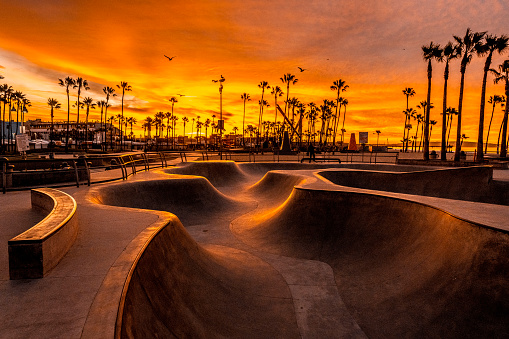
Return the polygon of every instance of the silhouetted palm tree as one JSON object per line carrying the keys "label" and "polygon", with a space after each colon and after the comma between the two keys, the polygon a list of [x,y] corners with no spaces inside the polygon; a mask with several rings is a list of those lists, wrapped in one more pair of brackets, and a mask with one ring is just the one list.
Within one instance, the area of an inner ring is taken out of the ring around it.
{"label": "silhouetted palm tree", "polygon": [[[75,78],[75,83],[73,87],[75,90],[76,88],[78,89],[77,94],[77,101],[80,102],[81,89],[83,88],[85,90],[89,90],[90,88],[87,81],[80,77],[79,76],[76,80]],[[80,119],[79,121],[80,105],[78,105],[77,110],[77,122],[79,125]]]}
{"label": "silhouetted palm tree", "polygon": [[[123,121],[123,119],[124,113],[123,115],[124,100],[125,92],[130,91],[132,91],[132,88],[127,82],[121,81],[119,86],[118,84],[117,87],[118,89],[122,89],[121,109],[121,115]],[[121,150],[123,150],[123,138],[122,127],[120,130],[120,142]]]}
{"label": "silhouetted palm tree", "polygon": [[53,139],[52,138],[54,131],[53,133],[54,127],[54,109],[59,109],[61,108],[61,104],[57,100],[53,98],[49,98],[47,102],[51,109],[50,114],[50,120],[51,118],[50,125],[50,143]]}
{"label": "silhouetted palm tree", "polygon": [[[264,93],[265,89],[270,89],[270,87],[267,81],[261,81],[258,85],[258,87],[262,89],[262,94],[261,98],[259,102],[264,102]],[[260,105],[259,120],[258,126],[260,129],[260,125],[263,119],[263,109],[264,105]]]}
{"label": "silhouetted palm tree", "polygon": [[405,115],[405,119],[406,123],[405,128],[403,140],[402,140],[405,145],[403,150],[404,152],[408,151],[408,145],[410,137],[410,130],[412,127],[411,123],[410,125],[411,118],[415,118],[414,117],[417,112],[413,108],[409,108],[403,111]]}
{"label": "silhouetted palm tree", "polygon": [[329,86],[331,90],[336,91],[337,96],[336,97],[336,112],[334,117],[333,126],[333,145],[335,145],[335,139],[341,111],[342,99],[340,102],[340,93],[346,91],[349,87],[350,86],[346,85],[346,82],[341,79],[340,79],[333,81],[333,85]]}
{"label": "silhouetted palm tree", "polygon": [[147,133],[149,140],[151,137],[151,128],[153,124],[153,118],[149,116],[145,118],[144,121],[143,125]]}
{"label": "silhouetted palm tree", "polygon": [[274,95],[275,103],[275,118],[274,122],[277,122],[277,99],[278,95],[280,98],[283,94],[283,93],[282,89],[278,86],[272,86],[272,89],[271,94]]}
{"label": "silhouetted palm tree", "polygon": [[63,80],[59,78],[59,85],[66,88],[66,90],[68,105],[67,123],[66,132],[66,139],[65,152],[68,152],[69,133],[70,115],[70,96],[69,87],[74,86],[75,86],[75,80],[71,77],[67,77]]}
{"label": "silhouetted palm tree", "polygon": [[[431,95],[432,64],[432,60],[443,61],[443,52],[439,45],[431,42],[429,46],[422,46],[423,57],[425,61],[427,61],[428,88],[427,93],[427,102],[430,103]],[[424,160],[429,160],[429,132],[430,110],[430,105],[428,105],[426,111],[424,118],[424,137],[423,156]]]}
{"label": "silhouetted palm tree", "polygon": [[287,84],[287,96],[285,108],[285,114],[288,118],[288,112],[287,114],[288,108],[289,90],[290,83],[292,83],[294,86],[298,81],[298,80],[295,75],[293,75],[289,73],[288,73],[279,79],[282,81],[282,82]]}
{"label": "silhouetted palm tree", "polygon": [[[88,142],[88,121],[90,110],[91,109],[95,109],[95,104],[93,103],[93,99],[89,97],[85,97],[83,101],[83,104],[86,105],[87,111],[86,109],[86,114],[85,133],[85,142]],[[87,148],[87,144],[85,144],[85,148]]]}
{"label": "silhouetted palm tree", "polygon": [[495,76],[494,82],[497,84],[503,81],[505,84],[505,91],[506,103],[505,107],[503,120],[502,125],[502,137],[500,153],[500,157],[507,157],[507,124],[508,122],[509,104],[506,102],[509,101],[509,60],[505,60],[501,65],[498,66],[499,70],[491,69],[490,70]]}
{"label": "silhouetted palm tree", "polygon": [[454,161],[460,161],[461,144],[462,146],[461,139],[462,135],[461,133],[462,115],[462,111],[464,91],[464,79],[467,65],[469,64],[472,58],[472,54],[476,49],[479,44],[486,33],[487,32],[473,32],[468,28],[463,38],[456,36],[454,38],[458,44],[460,53],[462,57],[460,71],[461,75],[458,111],[456,143],[456,148],[454,156]]}
{"label": "silhouetted palm tree", "polygon": [[107,127],[106,129],[107,117],[108,107],[112,107],[109,105],[109,101],[110,97],[112,97],[116,96],[114,88],[107,86],[103,88],[104,95],[105,94],[106,95],[104,117],[104,138],[105,152],[107,149],[107,144],[106,140],[107,134]]}
{"label": "silhouetted palm tree", "polygon": [[448,116],[447,113],[447,91],[449,75],[449,62],[454,59],[460,57],[460,52],[459,45],[455,45],[449,41],[443,50],[443,56],[445,61],[444,78],[443,106],[442,121],[441,147],[441,160],[447,160],[446,155],[447,149],[446,140],[447,122],[446,120]]}
{"label": "silhouetted palm tree", "polygon": [[484,159],[483,146],[484,139],[483,135],[484,123],[484,118],[486,95],[486,87],[487,77],[491,64],[493,54],[495,51],[500,54],[508,48],[509,37],[503,35],[499,37],[492,35],[486,35],[484,41],[477,46],[477,53],[481,56],[487,55],[484,68],[481,97],[479,121],[477,146],[476,161],[481,163]]}
{"label": "silhouetted palm tree", "polygon": [[[447,146],[449,146],[450,134],[453,121],[453,117],[458,115],[458,110],[457,112],[456,108],[450,107],[446,110],[446,114],[448,115],[448,124],[447,122],[448,129],[447,142]],[[450,121],[449,119],[450,117]]]}
{"label": "silhouetted palm tree", "polygon": [[416,93],[414,89],[412,88],[407,87],[402,91],[403,93],[406,97],[406,110],[402,112],[405,114],[405,121],[404,125],[403,144],[402,149],[404,152],[405,140],[407,140],[406,131],[407,133],[407,124],[409,123],[410,119],[410,115],[408,114],[409,110],[409,97],[413,97]]}
{"label": "silhouetted palm tree", "polygon": [[[245,131],[245,123],[246,101],[250,101],[251,99],[249,94],[248,93],[243,93],[241,96],[241,100],[242,98],[244,106],[243,121],[242,129],[243,133],[243,146],[245,146],[245,137],[244,139]],[[214,115],[213,118],[215,117]]]}
{"label": "silhouetted palm tree", "polygon": [[185,131],[186,123],[190,121],[189,120],[187,117],[183,117],[182,119],[183,125],[183,131],[184,141],[183,141],[185,145]]}
{"label": "silhouetted palm tree", "polygon": [[492,111],[488,129],[484,153],[486,154],[487,152],[490,131],[494,113],[495,108],[497,104],[501,104],[505,101],[505,97],[504,96],[494,95],[495,96],[490,96],[488,103],[492,104]]}

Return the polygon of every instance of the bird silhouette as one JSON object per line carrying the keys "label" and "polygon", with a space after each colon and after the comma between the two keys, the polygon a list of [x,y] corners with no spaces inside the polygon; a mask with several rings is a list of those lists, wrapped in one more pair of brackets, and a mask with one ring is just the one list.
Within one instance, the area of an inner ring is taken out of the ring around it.
{"label": "bird silhouette", "polygon": [[303,71],[307,70],[300,67],[296,67],[301,71],[299,72],[305,72]]}
{"label": "bird silhouette", "polygon": [[165,55],[163,56],[165,57],[170,61],[172,61],[175,56],[171,57],[169,57]]}
{"label": "bird silhouette", "polygon": [[181,97],[186,96],[183,94],[176,94]]}

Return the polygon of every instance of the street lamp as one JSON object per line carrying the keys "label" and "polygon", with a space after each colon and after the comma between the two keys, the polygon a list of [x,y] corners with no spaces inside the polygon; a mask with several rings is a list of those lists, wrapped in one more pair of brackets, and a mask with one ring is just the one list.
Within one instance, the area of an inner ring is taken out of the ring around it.
{"label": "street lamp", "polygon": [[222,98],[223,84],[222,84],[225,80],[225,79],[221,74],[220,79],[216,80],[212,80],[212,82],[217,83],[219,82],[220,104],[220,118],[218,121],[217,127],[220,131],[220,149],[219,147],[220,153],[220,160],[222,160],[222,132],[224,128],[224,121],[222,118]]}

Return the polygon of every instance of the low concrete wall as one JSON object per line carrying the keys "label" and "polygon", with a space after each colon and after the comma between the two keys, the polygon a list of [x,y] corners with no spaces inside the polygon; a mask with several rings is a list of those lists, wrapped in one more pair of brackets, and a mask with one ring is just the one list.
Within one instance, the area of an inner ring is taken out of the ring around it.
{"label": "low concrete wall", "polygon": [[50,213],[41,222],[23,233],[11,239],[8,243],[10,279],[21,279],[42,278],[50,270],[57,265],[73,244],[77,236],[78,230],[78,223],[76,213],[76,202],[72,197],[65,193],[57,190],[46,188],[32,190],[31,201],[32,199],[32,208],[41,210]]}

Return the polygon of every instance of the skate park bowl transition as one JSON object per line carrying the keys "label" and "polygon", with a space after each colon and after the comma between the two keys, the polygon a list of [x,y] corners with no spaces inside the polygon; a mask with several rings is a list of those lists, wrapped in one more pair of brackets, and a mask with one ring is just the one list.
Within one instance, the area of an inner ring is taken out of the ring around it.
{"label": "skate park bowl transition", "polygon": [[[174,213],[163,227],[157,229],[140,251],[126,280],[118,312],[116,337],[175,337],[300,338],[292,294],[280,273],[256,254],[260,252],[276,255],[324,262],[331,267],[338,291],[350,314],[366,336],[375,338],[418,337],[477,337],[509,337],[509,231],[467,220],[436,207],[448,199],[503,202],[505,198],[493,196],[491,169],[477,168],[456,171],[440,169],[425,171],[420,168],[371,167],[367,165],[311,166],[291,164],[240,164],[221,162],[217,163],[190,163],[165,171],[168,178],[106,185],[96,191],[92,199],[98,203],[134,208],[156,209]],[[187,224],[206,218],[211,224],[229,212],[232,216],[225,227],[245,246],[227,246],[211,243],[199,243],[186,231]],[[421,194],[436,197],[433,205],[418,201]],[[465,182],[471,185],[466,195],[454,185]],[[400,191],[414,181],[414,191],[386,194]],[[398,174],[404,176],[405,186],[398,182]],[[246,196],[256,200],[258,205],[245,201]]]}

